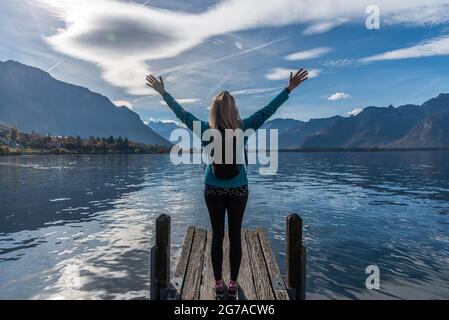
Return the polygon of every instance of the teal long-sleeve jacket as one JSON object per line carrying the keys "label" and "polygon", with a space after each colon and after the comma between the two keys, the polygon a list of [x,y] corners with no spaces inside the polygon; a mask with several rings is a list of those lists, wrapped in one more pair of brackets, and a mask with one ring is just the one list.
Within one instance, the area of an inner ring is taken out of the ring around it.
{"label": "teal long-sleeve jacket", "polygon": [[[243,120],[243,126],[242,130],[245,131],[249,129],[256,131],[276,112],[283,103],[287,101],[289,97],[289,93],[288,89],[284,89],[281,93],[276,96],[270,103],[247,118]],[[201,137],[206,130],[210,129],[210,126],[208,122],[202,121],[197,118],[192,114],[186,111],[167,91],[163,96],[164,100],[172,111],[173,111],[178,119],[186,125],[189,129],[193,131],[193,126],[194,122],[201,122]],[[212,171],[211,165],[207,165],[205,171],[205,183],[211,185],[226,188],[240,187],[248,184],[247,174],[245,166],[242,165],[239,175],[233,179],[223,180],[225,179],[219,179],[215,177]]]}

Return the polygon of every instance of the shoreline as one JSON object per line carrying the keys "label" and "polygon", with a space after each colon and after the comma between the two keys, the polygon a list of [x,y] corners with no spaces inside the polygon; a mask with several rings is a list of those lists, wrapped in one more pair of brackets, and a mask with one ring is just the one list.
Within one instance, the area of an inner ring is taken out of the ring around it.
{"label": "shoreline", "polygon": [[282,149],[278,151],[286,153],[291,152],[303,153],[312,152],[316,153],[321,152],[406,152],[429,151],[449,151],[449,147],[438,147],[434,148],[322,148],[324,149],[318,148],[292,149]]}
{"label": "shoreline", "polygon": [[[383,149],[381,148],[350,148],[352,149],[338,148],[322,149],[318,148],[314,149],[280,149],[277,153],[366,153],[371,152],[375,153],[382,152],[426,152],[449,151],[449,147],[441,147],[439,148],[401,148],[403,149],[395,148],[396,149],[388,148]],[[5,156],[63,156],[86,155],[163,155],[170,154],[170,151],[166,152],[148,152],[146,153],[130,152],[67,152],[61,153],[57,151],[46,151],[36,150],[34,151],[21,151],[4,153],[0,153],[0,157]],[[250,153],[255,151],[249,151]]]}
{"label": "shoreline", "polygon": [[80,155],[139,155],[160,154],[169,154],[170,152],[130,152],[122,151],[124,152],[119,151],[115,152],[73,152],[67,151],[61,152],[58,150],[43,150],[33,149],[30,151],[23,150],[10,152],[0,153],[0,157],[5,156],[62,156],[69,155],[67,156]]}

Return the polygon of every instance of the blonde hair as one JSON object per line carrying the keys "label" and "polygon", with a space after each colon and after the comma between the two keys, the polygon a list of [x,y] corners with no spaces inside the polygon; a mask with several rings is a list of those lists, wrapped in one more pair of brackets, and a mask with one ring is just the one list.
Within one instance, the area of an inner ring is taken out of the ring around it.
{"label": "blonde hair", "polygon": [[210,127],[213,129],[232,129],[234,130],[242,128],[242,121],[240,117],[239,112],[236,106],[234,98],[228,91],[224,91],[217,95],[212,103],[210,113]]}

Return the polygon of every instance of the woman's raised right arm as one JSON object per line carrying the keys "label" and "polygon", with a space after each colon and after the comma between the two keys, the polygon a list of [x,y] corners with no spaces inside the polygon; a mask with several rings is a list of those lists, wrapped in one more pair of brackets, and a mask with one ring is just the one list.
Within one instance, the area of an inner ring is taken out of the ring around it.
{"label": "woman's raised right arm", "polygon": [[192,114],[188,112],[165,90],[165,85],[161,76],[158,81],[153,75],[148,75],[146,79],[147,81],[147,86],[152,88],[160,94],[167,105],[175,114],[178,119],[186,125],[189,129],[193,131],[193,124],[198,121],[201,125],[201,134],[205,129],[207,125],[204,121],[202,121],[197,118]]}
{"label": "woman's raised right arm", "polygon": [[288,88],[286,88],[280,93],[266,106],[256,112],[249,117],[243,120],[244,129],[252,129],[256,131],[270,118],[289,97],[289,94],[292,92],[304,82],[308,79],[308,71],[301,69],[295,74],[291,71]]}

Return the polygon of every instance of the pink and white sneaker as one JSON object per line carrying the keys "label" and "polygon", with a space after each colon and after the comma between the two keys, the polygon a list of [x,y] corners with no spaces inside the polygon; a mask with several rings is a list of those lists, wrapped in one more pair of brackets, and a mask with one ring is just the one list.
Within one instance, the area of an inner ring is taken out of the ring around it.
{"label": "pink and white sneaker", "polygon": [[229,299],[232,300],[237,300],[238,297],[239,283],[236,281],[229,280],[227,287],[227,294]]}
{"label": "pink and white sneaker", "polygon": [[226,288],[223,278],[222,280],[216,281],[215,280],[214,290],[216,298],[216,300],[223,300],[225,296],[226,292]]}

